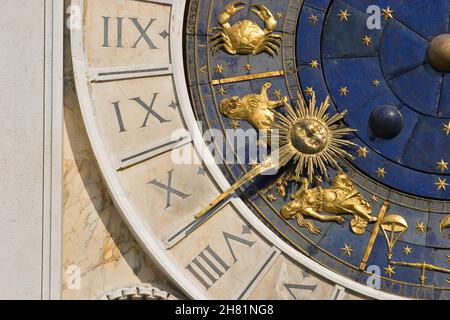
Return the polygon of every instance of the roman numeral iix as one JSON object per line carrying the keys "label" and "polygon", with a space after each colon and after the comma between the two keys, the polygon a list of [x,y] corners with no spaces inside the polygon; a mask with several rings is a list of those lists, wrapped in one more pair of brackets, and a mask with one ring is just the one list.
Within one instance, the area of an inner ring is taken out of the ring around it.
{"label": "roman numeral iix", "polygon": [[[129,48],[137,48],[140,43],[144,41],[149,49],[158,49],[148,34],[151,26],[156,20],[155,18],[151,18],[146,24],[141,24],[137,18],[114,17],[105,16],[102,17],[103,21],[103,42],[102,47],[108,48],[111,47],[120,48],[124,48],[123,41],[124,27],[131,26],[138,31],[139,35],[137,39],[132,42],[134,44]],[[112,32],[116,32],[115,43],[111,43],[110,37]],[[125,22],[129,22],[128,24]]]}

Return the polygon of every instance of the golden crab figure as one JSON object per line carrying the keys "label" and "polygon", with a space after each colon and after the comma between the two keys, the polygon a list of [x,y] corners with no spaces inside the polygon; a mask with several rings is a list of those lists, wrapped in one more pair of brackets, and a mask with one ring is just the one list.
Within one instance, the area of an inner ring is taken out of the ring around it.
{"label": "golden crab figure", "polygon": [[222,48],[231,55],[239,54],[244,55],[252,54],[256,55],[263,52],[266,52],[273,56],[277,55],[281,44],[280,40],[282,36],[274,33],[278,23],[269,9],[263,5],[251,5],[251,11],[257,15],[265,24],[264,30],[255,22],[248,20],[243,20],[231,25],[230,21],[232,17],[245,8],[245,4],[241,2],[235,2],[227,5],[223,11],[219,15],[219,23],[221,27],[212,28],[212,32],[219,31],[211,36],[211,43],[213,55]]}

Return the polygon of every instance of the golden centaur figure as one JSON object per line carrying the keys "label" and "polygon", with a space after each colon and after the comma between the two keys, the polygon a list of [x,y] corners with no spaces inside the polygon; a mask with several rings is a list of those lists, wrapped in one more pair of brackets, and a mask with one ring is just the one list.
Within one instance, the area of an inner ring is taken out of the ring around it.
{"label": "golden centaur figure", "polygon": [[[340,172],[335,177],[330,189],[323,189],[320,187],[309,189],[309,181],[305,178],[301,179],[301,185],[298,191],[292,196],[293,200],[282,208],[281,213],[285,219],[295,218],[300,226],[307,227],[310,232],[314,234],[320,234],[321,230],[315,226],[313,222],[304,219],[304,217],[310,217],[323,222],[337,222],[342,224],[346,220],[341,216],[344,214],[352,214],[351,228],[354,233],[360,235],[364,233],[369,222],[375,222],[378,218],[371,216],[372,207],[357,190],[351,179],[347,177],[344,173]],[[329,213],[328,215],[319,213],[321,212]]]}
{"label": "golden centaur figure", "polygon": [[266,130],[270,131],[273,127],[273,124],[276,118],[273,109],[280,107],[285,104],[281,101],[273,101],[269,100],[267,92],[271,87],[271,83],[267,82],[262,86],[260,94],[250,94],[241,98],[236,96],[224,100],[220,103],[219,108],[220,112],[232,120],[244,120],[248,122],[258,130]]}
{"label": "golden centaur figure", "polygon": [[249,20],[242,20],[233,25],[230,24],[231,18],[237,13],[245,8],[245,4],[241,2],[236,2],[227,5],[224,10],[219,16],[219,23],[222,27],[214,28],[211,31],[219,31],[211,36],[213,55],[219,50],[223,48],[227,52],[233,55],[237,54],[246,55],[251,54],[256,55],[262,52],[266,52],[273,56],[277,54],[281,45],[280,39],[283,37],[273,33],[277,26],[277,22],[273,15],[268,8],[262,5],[251,5],[252,10],[265,24],[264,30],[254,22]]}

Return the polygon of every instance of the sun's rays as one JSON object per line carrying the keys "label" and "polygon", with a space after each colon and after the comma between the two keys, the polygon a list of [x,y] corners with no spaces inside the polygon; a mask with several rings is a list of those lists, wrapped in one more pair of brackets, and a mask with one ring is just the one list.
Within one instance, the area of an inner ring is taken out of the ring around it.
{"label": "sun's rays", "polygon": [[331,166],[339,170],[341,169],[336,159],[341,158],[355,158],[342,147],[354,147],[358,145],[348,140],[348,135],[357,130],[344,127],[340,124],[346,114],[346,111],[330,116],[327,112],[330,105],[330,99],[328,96],[317,109],[316,93],[313,93],[307,104],[300,93],[298,95],[297,108],[294,109],[287,101],[287,98],[282,100],[286,111],[285,115],[275,111],[276,116],[279,121],[273,124],[274,129],[278,129],[279,141],[279,151],[278,158],[280,167],[285,167],[290,161],[296,178],[305,175],[311,182],[315,174],[319,174],[328,178],[327,167]]}

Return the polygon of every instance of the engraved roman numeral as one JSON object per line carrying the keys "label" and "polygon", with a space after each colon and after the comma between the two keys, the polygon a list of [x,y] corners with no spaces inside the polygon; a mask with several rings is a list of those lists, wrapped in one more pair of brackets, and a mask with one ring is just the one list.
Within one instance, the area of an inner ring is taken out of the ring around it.
{"label": "engraved roman numeral", "polygon": [[270,268],[271,268],[281,254],[280,250],[275,247],[273,247],[271,251],[259,264],[255,269],[255,273],[250,277],[249,281],[245,283],[241,290],[239,290],[234,299],[237,300],[243,300],[248,298],[252,291],[256,288]]}
{"label": "engraved roman numeral", "polygon": [[[293,298],[294,300],[298,300],[297,296],[295,295],[295,291],[298,290],[305,290],[313,292],[315,291],[318,285],[316,284],[309,285],[303,284],[299,284],[283,283],[283,285],[289,293]],[[301,282],[302,281],[311,277],[307,272],[303,272],[302,278]]]}
{"label": "engraved roman numeral", "polygon": [[160,93],[154,93],[154,95],[150,105],[148,105],[139,97],[134,98],[130,99],[136,102],[143,108],[147,111],[147,114],[143,123],[141,127],[143,127],[142,128],[147,126],[147,122],[151,114],[154,118],[155,118],[161,123],[165,123],[170,122],[170,120],[166,120],[153,110],[154,105],[157,97]]}
{"label": "engraved roman numeral", "polygon": [[342,300],[345,296],[346,295],[345,288],[341,286],[337,285],[335,285],[333,290],[330,296],[329,300]]}
{"label": "engraved roman numeral", "polygon": [[130,18],[134,25],[136,27],[140,34],[139,38],[137,40],[132,47],[133,48],[137,48],[137,46],[142,39],[144,39],[150,49],[158,49],[154,44],[149,37],[147,33],[150,27],[156,20],[157,19],[150,19],[150,20],[145,28],[142,27],[137,18]]}
{"label": "engraved roman numeral", "polygon": [[[148,121],[151,116],[157,120],[160,124],[169,122],[172,120],[167,120],[157,113],[154,109],[155,103],[159,94],[154,92],[152,100],[150,104],[144,102],[141,97],[137,97],[129,99],[130,101],[134,101],[137,105],[141,107],[148,112],[147,113],[142,123],[141,128],[147,127]],[[115,112],[119,127],[119,133],[127,132],[123,119],[120,104],[122,103],[119,101],[112,103]]]}
{"label": "engraved roman numeral", "polygon": [[251,247],[255,244],[255,242],[249,241],[243,238],[238,237],[233,235],[226,232],[223,232],[223,235],[226,243],[231,254],[233,259],[233,263],[236,263],[238,260],[235,254],[235,252],[232,246],[230,241],[235,241],[233,242],[239,243],[246,246]]}
{"label": "engraved roman numeral", "polygon": [[[221,258],[213,251],[209,245],[185,268],[193,274],[206,289],[208,289],[218,281],[230,268],[224,261],[222,258]],[[204,267],[203,263],[200,261],[203,261],[214,273]]]}
{"label": "engraved roman numeral", "polygon": [[[186,268],[207,290],[215,284],[231,267],[231,266],[227,264],[223,258],[222,258],[208,245],[205,249],[186,266]],[[233,259],[233,266],[238,260],[235,254],[235,252],[231,244],[234,243],[247,246],[249,248],[253,246],[257,241],[251,241],[231,234],[226,232],[222,232],[226,244]]]}
{"label": "engraved roman numeral", "polygon": [[173,169],[168,172],[168,180],[167,184],[164,184],[160,182],[155,179],[149,182],[148,184],[151,184],[159,188],[167,191],[166,205],[166,209],[170,207],[171,205],[171,195],[173,194],[183,199],[183,200],[189,197],[190,195],[191,194],[186,194],[172,187],[172,182],[173,178],[172,178],[174,170],[175,169]]}
{"label": "engraved roman numeral", "polygon": [[[106,48],[110,48],[112,46],[116,48],[124,48],[123,41],[124,17],[118,17],[102,16],[103,24],[103,42],[102,47]],[[134,17],[124,21],[131,21],[126,25],[131,25],[138,31],[139,35],[137,39],[134,43],[130,48],[136,48],[143,40],[149,49],[158,49],[148,34],[151,27],[156,20],[155,18],[151,18],[145,25],[145,28],[137,18]],[[111,25],[113,23],[115,24],[116,36],[116,40],[114,44],[110,44],[111,30],[112,30]]]}

